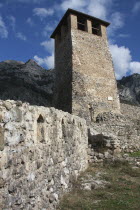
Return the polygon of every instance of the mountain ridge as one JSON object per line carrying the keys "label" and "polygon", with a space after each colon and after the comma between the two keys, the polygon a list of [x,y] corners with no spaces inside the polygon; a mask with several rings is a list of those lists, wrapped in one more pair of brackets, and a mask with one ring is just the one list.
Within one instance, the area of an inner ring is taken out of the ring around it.
{"label": "mountain ridge", "polygon": [[117,84],[119,93],[120,101],[123,103],[125,103],[133,105],[140,105],[140,74],[135,74],[125,77],[121,78],[123,79],[117,81]]}
{"label": "mountain ridge", "polygon": [[32,105],[36,105],[49,106],[50,108],[52,101],[53,87],[54,75],[51,70],[47,70],[40,66],[33,60],[29,59],[26,63],[21,62],[12,60],[8,61],[4,61],[0,62],[0,99],[3,100],[8,100],[6,99],[15,100],[20,100],[23,102],[28,102]]}
{"label": "mountain ridge", "polygon": [[[20,100],[24,102],[28,102],[32,105],[53,106],[52,102],[53,98],[53,93],[54,79],[55,75],[53,69],[47,70],[39,65],[34,61],[34,60],[30,59],[26,62],[19,61],[13,60],[8,60],[0,62],[0,100],[8,100],[6,99],[14,100]],[[123,78],[117,82],[118,91],[121,103],[124,103],[139,106],[140,104],[140,74],[134,74]]]}

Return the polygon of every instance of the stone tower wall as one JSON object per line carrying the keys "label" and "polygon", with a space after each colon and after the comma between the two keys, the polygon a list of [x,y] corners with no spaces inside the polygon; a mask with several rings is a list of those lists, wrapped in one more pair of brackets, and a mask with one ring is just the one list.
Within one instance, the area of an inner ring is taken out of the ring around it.
{"label": "stone tower wall", "polygon": [[91,21],[87,19],[87,26],[88,30],[87,32],[83,31],[77,29],[77,16],[70,14],[67,19],[68,26],[66,31],[65,25],[61,25],[61,42],[59,38],[59,33],[56,34],[55,39],[55,68],[56,74],[54,102],[55,107],[64,111],[69,112],[84,118],[88,121],[94,121],[95,117],[101,112],[111,111],[118,112],[120,108],[118,95],[112,60],[108,45],[106,31],[106,27],[101,24],[102,35],[101,37],[92,34],[92,30]]}
{"label": "stone tower wall", "polygon": [[[119,100],[117,92],[117,88],[115,76],[113,66],[111,54],[109,50],[106,32],[106,27],[101,25],[102,36],[98,36],[91,33],[91,21],[88,20],[88,32],[77,30],[77,17],[73,16],[72,20],[73,22],[71,31],[72,41],[72,45],[73,53],[72,51],[73,72],[73,76],[72,99],[72,113],[73,113],[82,117],[87,118],[87,120],[94,120],[98,113],[103,112],[109,111],[113,111],[118,112],[120,108],[119,105]],[[113,100],[108,100],[111,96]]]}
{"label": "stone tower wall", "polygon": [[[72,50],[71,31],[67,29],[66,28],[66,32],[64,27],[61,27],[61,41],[59,38],[58,34],[56,35],[55,44],[55,71],[54,98],[54,106],[58,109],[72,113]],[[70,22],[68,18],[68,23],[70,24]],[[70,30],[70,26],[68,27]]]}

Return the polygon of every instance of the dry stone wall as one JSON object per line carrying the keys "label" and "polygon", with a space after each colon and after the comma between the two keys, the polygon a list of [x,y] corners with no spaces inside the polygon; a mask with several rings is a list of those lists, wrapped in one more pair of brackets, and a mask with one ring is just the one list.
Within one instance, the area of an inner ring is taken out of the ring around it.
{"label": "dry stone wall", "polygon": [[90,162],[99,162],[104,160],[105,159],[113,159],[116,157],[122,158],[120,157],[125,153],[132,153],[140,150],[140,132],[139,125],[135,124],[134,122],[132,123],[127,122],[126,124],[124,123],[114,122],[111,126],[111,123],[109,126],[108,122],[103,122],[98,125],[92,125],[89,129],[89,147],[88,151],[89,159]]}
{"label": "dry stone wall", "polygon": [[128,118],[130,118],[131,121],[132,119],[135,120],[140,120],[140,106],[132,105],[121,103],[121,113]]}
{"label": "dry stone wall", "polygon": [[39,107],[35,106],[30,106],[26,103],[11,101],[0,101],[0,209],[36,209],[34,210],[43,209],[55,209],[60,197],[69,190],[73,178],[77,177],[78,174],[86,169],[88,164],[87,149],[88,145],[87,128],[85,120],[81,119],[77,117],[52,108]]}
{"label": "dry stone wall", "polygon": [[93,125],[96,130],[100,131],[100,133],[104,132],[109,135],[110,134],[111,134],[115,135],[120,142],[120,145],[121,151],[128,152],[138,151],[140,148],[140,129],[139,124],[140,126],[140,121],[136,119],[131,119],[126,116],[121,115],[112,113],[105,113],[98,115],[97,122],[95,125]]}
{"label": "dry stone wall", "polygon": [[89,127],[88,131],[89,135],[88,134],[89,142],[89,150],[88,148],[89,160],[91,162],[99,162],[104,160],[105,159],[112,159],[116,157],[120,158],[123,153],[129,153],[133,152],[138,151],[140,150],[140,119],[139,121],[140,113],[140,107],[126,104],[121,104],[121,114],[115,114],[111,112],[105,113],[107,112],[101,113],[99,114],[96,119],[96,123],[92,123]]}

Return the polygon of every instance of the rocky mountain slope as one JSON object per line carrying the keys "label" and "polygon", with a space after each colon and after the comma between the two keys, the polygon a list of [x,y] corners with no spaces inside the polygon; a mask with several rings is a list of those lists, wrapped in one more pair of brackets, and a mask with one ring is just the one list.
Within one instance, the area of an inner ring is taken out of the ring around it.
{"label": "rocky mountain slope", "polygon": [[117,81],[118,88],[121,102],[130,104],[135,105],[140,105],[140,74],[134,74],[132,75],[127,77],[123,77],[122,79]]}
{"label": "rocky mountain slope", "polygon": [[40,66],[34,61],[30,60],[25,63],[11,60],[6,61],[0,62],[0,99],[3,100],[8,100],[6,99],[15,100],[20,100],[24,102],[28,102],[33,105],[36,105],[51,106],[52,100],[53,87],[54,75],[51,70],[46,70]]}
{"label": "rocky mountain slope", "polygon": [[[53,70],[47,70],[38,65],[34,60],[30,60],[25,63],[17,61],[10,60],[6,61],[0,62],[0,99],[3,100],[8,100],[6,99],[15,100],[20,100],[23,102],[28,102],[33,105],[52,106],[53,89],[54,81],[54,74]],[[122,79],[117,81],[118,89],[120,97],[121,102],[130,104],[135,105],[140,105],[140,74],[134,74],[132,75],[127,77],[123,77]]]}

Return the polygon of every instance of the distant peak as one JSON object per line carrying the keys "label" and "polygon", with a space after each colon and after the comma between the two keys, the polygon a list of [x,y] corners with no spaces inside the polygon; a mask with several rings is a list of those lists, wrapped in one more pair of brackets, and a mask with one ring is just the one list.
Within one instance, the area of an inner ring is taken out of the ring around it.
{"label": "distant peak", "polygon": [[131,76],[135,76],[133,77],[137,76],[135,77],[140,76],[140,74],[139,73],[135,73]]}
{"label": "distant peak", "polygon": [[38,69],[42,70],[46,70],[44,68],[39,65],[38,64],[35,60],[31,59],[29,59],[25,64],[24,66],[26,67],[30,67],[28,68],[30,69],[34,70],[32,69],[37,70],[35,69],[39,70]]}
{"label": "distant peak", "polygon": [[29,59],[25,64],[38,65],[33,59]]}

